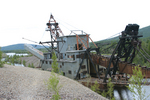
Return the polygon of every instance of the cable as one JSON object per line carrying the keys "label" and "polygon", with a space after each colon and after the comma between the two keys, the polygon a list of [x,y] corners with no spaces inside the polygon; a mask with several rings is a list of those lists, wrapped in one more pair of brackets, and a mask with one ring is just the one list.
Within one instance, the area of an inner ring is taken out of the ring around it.
{"label": "cable", "polygon": [[103,52],[112,47],[116,45],[117,43],[114,44],[102,50],[101,52]]}
{"label": "cable", "polygon": [[150,57],[150,56],[141,46],[141,49],[145,52],[148,57]]}
{"label": "cable", "polygon": [[59,23],[67,29],[67,30],[71,31],[71,30],[61,23]]}
{"label": "cable", "polygon": [[62,20],[57,17],[54,17],[57,19],[61,21],[74,28],[79,30],[80,29],[76,27]]}
{"label": "cable", "polygon": [[44,36],[46,31],[44,31],[42,36],[40,40],[41,41],[43,37]]}
{"label": "cable", "polygon": [[27,39],[23,37],[22,39],[27,40],[31,42],[39,44],[38,43],[38,42]]}
{"label": "cable", "polygon": [[[109,37],[110,37],[105,39],[105,40],[111,39],[111,38],[119,38],[116,35],[118,35],[119,36],[120,35],[120,32]],[[116,37],[114,37],[115,35]],[[119,34],[119,35],[118,34]]]}
{"label": "cable", "polygon": [[135,47],[141,54],[149,63],[150,61],[150,60],[143,55],[141,51],[137,48]]}

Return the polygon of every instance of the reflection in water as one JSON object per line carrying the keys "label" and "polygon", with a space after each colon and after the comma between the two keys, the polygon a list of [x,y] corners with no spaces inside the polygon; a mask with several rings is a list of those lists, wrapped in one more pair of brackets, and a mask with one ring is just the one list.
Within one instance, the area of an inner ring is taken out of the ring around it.
{"label": "reflection in water", "polygon": [[116,100],[132,100],[132,95],[130,91],[125,87],[115,87],[114,92],[114,96]]}
{"label": "reflection in water", "polygon": [[[125,87],[118,87],[116,88],[115,86],[114,93],[115,100],[133,100],[133,97],[131,92]],[[150,86],[148,86],[144,85],[142,91],[143,93],[145,88],[145,99],[150,93],[149,89],[150,91]],[[149,97],[145,100],[150,100],[150,97]],[[139,99],[137,98],[139,97],[135,96],[136,99]],[[136,90],[135,89],[135,91],[136,91]]]}

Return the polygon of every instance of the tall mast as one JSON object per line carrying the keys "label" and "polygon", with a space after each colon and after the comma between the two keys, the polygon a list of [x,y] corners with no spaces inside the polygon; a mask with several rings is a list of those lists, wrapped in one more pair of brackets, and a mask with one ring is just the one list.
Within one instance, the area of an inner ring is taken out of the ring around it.
{"label": "tall mast", "polygon": [[[46,25],[49,27],[45,30],[47,31],[51,31],[50,32],[51,41],[45,42],[40,42],[40,44],[44,44],[45,43],[49,44],[50,42],[51,46],[50,48],[52,49],[48,51],[51,52],[55,50],[56,51],[59,53],[59,49],[58,42],[63,42],[61,41],[57,41],[57,38],[61,36],[65,36],[64,35],[59,26],[59,25],[54,18],[52,14],[51,13],[49,21]],[[54,47],[56,43],[57,45],[57,51],[56,48]]]}

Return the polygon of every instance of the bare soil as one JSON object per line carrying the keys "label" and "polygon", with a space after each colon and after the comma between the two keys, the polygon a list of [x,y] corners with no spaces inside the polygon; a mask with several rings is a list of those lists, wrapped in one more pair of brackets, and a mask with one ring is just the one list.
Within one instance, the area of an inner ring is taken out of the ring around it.
{"label": "bare soil", "polygon": [[[51,74],[51,72],[45,71],[40,70],[26,67],[17,66],[7,65],[5,64],[3,68],[0,68],[0,100],[50,100],[53,94],[52,91],[50,91],[48,90],[46,85],[45,85],[44,81],[46,82],[50,76]],[[59,75],[60,79],[60,83],[58,84],[62,85],[62,87],[60,91],[61,99],[62,100],[105,100],[107,99],[98,94],[94,92],[88,88],[73,80],[63,76]]]}

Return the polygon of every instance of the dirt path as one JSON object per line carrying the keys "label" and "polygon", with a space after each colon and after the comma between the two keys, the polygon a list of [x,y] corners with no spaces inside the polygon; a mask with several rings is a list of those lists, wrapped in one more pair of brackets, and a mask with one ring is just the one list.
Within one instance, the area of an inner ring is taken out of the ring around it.
{"label": "dirt path", "polygon": [[[44,83],[44,81],[47,81],[50,75],[50,72],[36,69],[32,69],[32,68],[7,65],[6,64],[4,68],[0,68],[0,100],[48,100],[52,97],[52,93],[49,91]],[[65,77],[61,76],[60,77],[60,84],[63,85],[62,90],[61,88],[60,93],[62,100],[76,100],[74,99],[81,100],[106,100],[106,99],[94,92],[75,81]]]}

